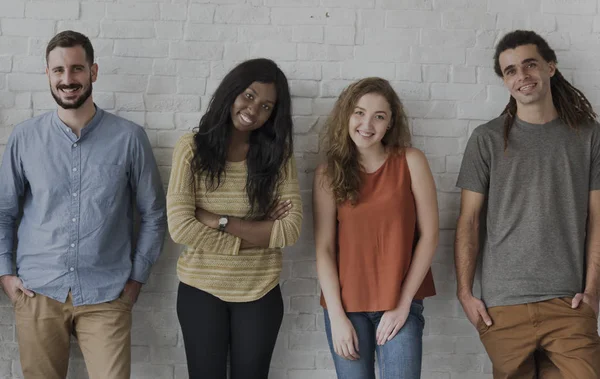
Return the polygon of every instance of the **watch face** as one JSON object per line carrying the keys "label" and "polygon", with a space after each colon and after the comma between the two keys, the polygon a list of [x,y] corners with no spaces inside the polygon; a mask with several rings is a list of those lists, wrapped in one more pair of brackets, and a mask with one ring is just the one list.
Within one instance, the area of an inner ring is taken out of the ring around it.
{"label": "watch face", "polygon": [[228,220],[226,217],[221,217],[219,220],[219,224],[223,225],[226,224],[227,224]]}

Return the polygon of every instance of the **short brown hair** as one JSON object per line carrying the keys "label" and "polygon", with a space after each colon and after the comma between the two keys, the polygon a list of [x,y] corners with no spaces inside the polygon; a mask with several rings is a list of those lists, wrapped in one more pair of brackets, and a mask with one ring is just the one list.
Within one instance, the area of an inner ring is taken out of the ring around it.
{"label": "short brown hair", "polygon": [[58,47],[70,47],[81,46],[84,50],[86,55],[86,59],[89,64],[92,65],[94,61],[94,52],[93,47],[88,37],[78,32],[70,30],[66,30],[55,35],[49,42],[46,49],[46,62],[48,62],[48,57],[51,51]]}

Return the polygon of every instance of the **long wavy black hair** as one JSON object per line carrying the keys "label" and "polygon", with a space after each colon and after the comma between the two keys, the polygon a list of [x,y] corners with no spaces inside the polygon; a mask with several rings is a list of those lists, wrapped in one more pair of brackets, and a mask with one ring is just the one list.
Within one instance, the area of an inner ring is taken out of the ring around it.
{"label": "long wavy black hair", "polygon": [[249,149],[246,159],[248,173],[246,184],[246,191],[250,206],[249,216],[260,217],[265,215],[274,203],[279,186],[284,179],[283,169],[293,153],[293,141],[290,93],[286,76],[272,60],[261,58],[246,61],[239,64],[226,75],[211,98],[207,111],[202,117],[194,136],[195,146],[192,168],[194,174],[205,176],[206,188],[210,191],[216,191],[222,183],[225,171],[227,154],[233,126],[231,112],[232,106],[237,96],[248,88],[253,82],[274,83],[277,95],[276,103],[270,116],[263,126],[251,132],[249,138]]}
{"label": "long wavy black hair", "polygon": [[[559,117],[571,128],[577,130],[580,125],[586,125],[594,121],[597,116],[588,100],[582,92],[567,81],[559,70],[556,67],[555,74],[550,80],[550,84],[553,103],[558,113]],[[555,52],[550,47],[544,38],[532,31],[520,30],[516,30],[505,35],[499,42],[496,47],[494,57],[494,71],[501,79],[503,76],[499,61],[500,54],[506,50],[513,49],[523,45],[532,44],[536,46],[539,53],[546,62],[551,63],[557,63],[557,58]],[[504,143],[505,151],[508,147],[508,140],[509,134],[516,116],[517,108],[516,99],[511,95],[509,101],[501,115],[506,115],[504,123]]]}

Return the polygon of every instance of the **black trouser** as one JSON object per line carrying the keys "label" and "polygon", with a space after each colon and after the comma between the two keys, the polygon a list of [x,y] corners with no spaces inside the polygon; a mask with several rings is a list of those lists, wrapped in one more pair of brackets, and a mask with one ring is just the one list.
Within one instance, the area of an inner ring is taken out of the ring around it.
{"label": "black trouser", "polygon": [[250,302],[235,303],[223,301],[208,293],[180,282],[177,300],[177,312],[182,331],[190,379],[226,379],[227,363],[227,353],[230,353],[230,379],[267,379],[270,363],[283,315],[283,303],[280,287],[276,287],[260,299]]}

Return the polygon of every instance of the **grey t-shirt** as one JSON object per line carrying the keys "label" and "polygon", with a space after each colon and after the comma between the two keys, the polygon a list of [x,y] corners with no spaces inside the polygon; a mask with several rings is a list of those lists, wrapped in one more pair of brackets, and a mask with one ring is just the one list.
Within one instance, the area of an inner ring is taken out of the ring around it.
{"label": "grey t-shirt", "polygon": [[585,245],[589,191],[600,189],[600,136],[598,123],[580,127],[578,131],[572,130],[559,119],[540,125],[530,124],[517,119],[510,132],[508,150],[504,150],[503,128],[504,115],[475,129],[468,142],[457,183],[457,187],[487,195],[487,209],[485,237],[482,242],[482,298],[488,307],[529,303],[573,295],[583,291],[585,283]]}

